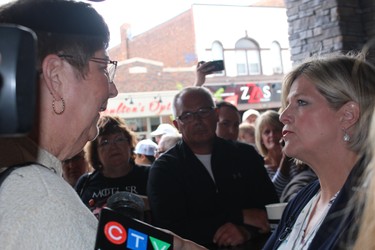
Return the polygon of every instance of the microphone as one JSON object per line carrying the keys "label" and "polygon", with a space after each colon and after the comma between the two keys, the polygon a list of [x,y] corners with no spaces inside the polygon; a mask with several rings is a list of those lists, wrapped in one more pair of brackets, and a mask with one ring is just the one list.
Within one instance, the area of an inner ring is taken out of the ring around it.
{"label": "microphone", "polygon": [[111,209],[126,216],[143,221],[144,219],[144,215],[145,205],[143,199],[141,198],[137,195],[129,192],[123,191],[114,194],[108,198],[106,206]]}
{"label": "microphone", "polygon": [[110,250],[136,249],[153,250],[158,249],[169,250],[173,250],[173,235],[150,225],[143,221],[143,217],[145,206],[143,199],[139,196],[129,192],[122,191],[114,194],[108,198],[106,206],[102,209],[100,213],[96,239],[95,250],[112,249]]}

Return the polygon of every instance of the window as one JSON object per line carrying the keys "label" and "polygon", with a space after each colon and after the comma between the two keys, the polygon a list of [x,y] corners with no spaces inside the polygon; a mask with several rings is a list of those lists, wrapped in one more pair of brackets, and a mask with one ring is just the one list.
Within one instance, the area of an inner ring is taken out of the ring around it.
{"label": "window", "polygon": [[240,75],[257,75],[261,74],[260,55],[260,50],[258,44],[254,41],[248,38],[241,38],[235,45],[235,49],[237,69],[237,74]]}
{"label": "window", "polygon": [[[216,41],[212,43],[211,51],[212,53],[212,60],[224,60],[224,53],[223,47],[221,43],[218,41]],[[216,72],[213,74],[220,75],[224,75],[225,70],[220,72]],[[225,65],[225,61],[224,61],[224,65]]]}
{"label": "window", "polygon": [[124,119],[127,126],[134,132],[135,132],[138,140],[146,139],[148,134],[157,129],[158,125],[162,122],[160,117],[145,117],[143,118],[128,118]]}
{"label": "window", "polygon": [[273,66],[272,64],[274,74],[281,74],[283,73],[283,69],[281,53],[281,48],[279,43],[275,41],[271,44],[271,54],[272,60]]}
{"label": "window", "polygon": [[216,41],[214,42],[213,42],[212,46],[211,50],[212,48],[212,59],[215,60],[221,60],[225,59],[223,57],[223,47],[221,43],[217,41]]}

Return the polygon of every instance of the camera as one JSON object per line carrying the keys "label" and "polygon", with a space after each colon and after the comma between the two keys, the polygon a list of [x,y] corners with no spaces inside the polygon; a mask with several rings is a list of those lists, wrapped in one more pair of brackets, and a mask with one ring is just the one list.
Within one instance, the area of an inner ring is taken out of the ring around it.
{"label": "camera", "polygon": [[2,24],[0,27],[0,113],[0,136],[12,136],[25,134],[31,130],[34,118],[37,86],[36,81],[36,36],[33,31],[25,27],[17,25],[8,25]]}

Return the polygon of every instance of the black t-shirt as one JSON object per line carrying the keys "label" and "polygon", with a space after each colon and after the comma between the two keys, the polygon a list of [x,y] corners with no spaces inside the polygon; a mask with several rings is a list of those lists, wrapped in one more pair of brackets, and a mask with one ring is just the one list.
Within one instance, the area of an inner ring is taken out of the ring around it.
{"label": "black t-shirt", "polygon": [[107,199],[113,194],[120,191],[125,191],[133,193],[140,195],[146,195],[146,190],[148,178],[149,171],[150,167],[134,165],[131,171],[125,176],[117,178],[109,178],[102,175],[100,171],[95,171],[92,173],[81,176],[77,182],[75,188],[80,197],[86,206],[96,215],[106,203]]}

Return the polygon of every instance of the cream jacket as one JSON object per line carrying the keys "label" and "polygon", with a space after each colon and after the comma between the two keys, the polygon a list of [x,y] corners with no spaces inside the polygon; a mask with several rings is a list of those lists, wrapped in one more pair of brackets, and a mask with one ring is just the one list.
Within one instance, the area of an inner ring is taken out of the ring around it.
{"label": "cream jacket", "polygon": [[75,191],[62,177],[62,171],[61,162],[55,157],[46,151],[37,147],[32,141],[26,138],[14,138],[8,139],[0,138],[0,168],[24,162],[36,162],[45,166],[33,164],[13,171],[0,186],[0,248],[5,250],[10,249],[18,250],[27,249],[49,250],[54,249],[75,249],[79,250],[88,249],[94,249],[97,226],[97,220],[81,201]]}

